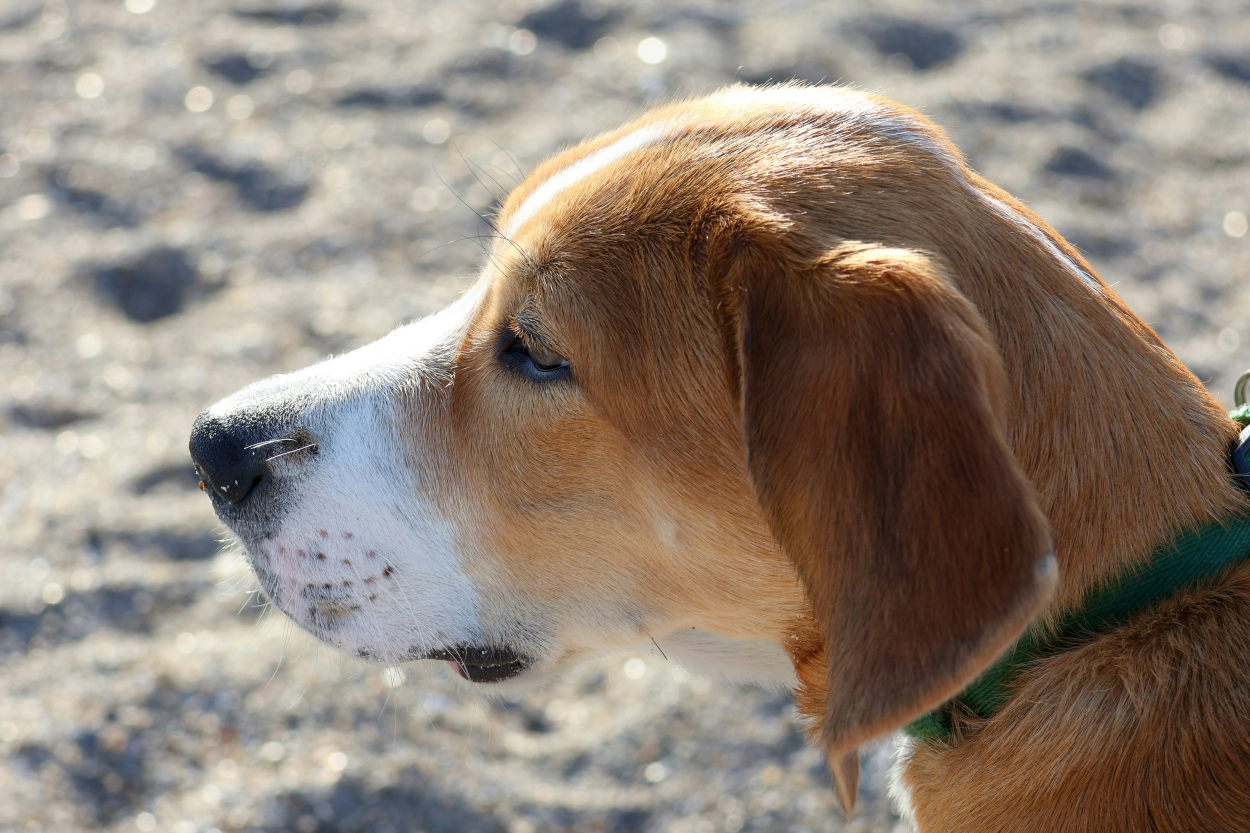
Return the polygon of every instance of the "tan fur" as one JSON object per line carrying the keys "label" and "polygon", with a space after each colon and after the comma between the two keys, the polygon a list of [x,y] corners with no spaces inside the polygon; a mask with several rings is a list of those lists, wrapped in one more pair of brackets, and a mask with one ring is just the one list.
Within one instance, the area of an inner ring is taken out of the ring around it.
{"label": "tan fur", "polygon": [[823,711],[824,741],[835,757],[950,697],[1013,640],[1053,591],[1054,581],[1039,573],[1051,548],[1045,520],[1001,436],[1002,367],[975,311],[915,253],[853,244],[835,250],[810,265],[789,264],[770,242],[743,242],[726,279],[741,297],[733,313],[741,331],[742,392],[749,472],[774,534],[797,567],[812,600],[831,675]]}
{"label": "tan fur", "polygon": [[[486,297],[457,354],[452,384],[412,420],[421,431],[446,430],[442,503],[478,536],[467,569],[486,601],[495,590],[511,609],[481,613],[551,622],[570,604],[644,635],[687,626],[786,645],[802,685],[798,700],[835,758],[950,697],[1018,635],[1031,616],[1070,607],[1096,582],[1140,561],[1173,531],[1246,510],[1223,468],[1234,427],[1194,377],[1106,285],[1089,285],[979,195],[1002,200],[1091,277],[1092,269],[1054,231],[1007,195],[969,171],[941,133],[912,110],[851,91],[787,87],[767,92],[741,88],[668,108],[546,162],[510,199],[499,216],[501,229],[547,178],[650,123],[668,136],[570,185],[493,248]],[[956,741],[914,749],[903,774],[921,831],[1250,830],[1250,573],[1243,570],[1033,669],[1003,713],[981,724],[961,723]],[[508,377],[495,361],[499,334],[519,317],[573,367],[573,385],[538,387]],[[1038,564],[1053,539],[1058,587]],[[599,648],[569,640],[563,659]]]}
{"label": "tan fur", "polygon": [[1048,661],[1021,680],[1016,697],[993,720],[960,722],[953,744],[936,743],[914,750],[905,772],[920,830],[1005,831],[1250,831],[1250,735],[1246,732],[1250,701],[1246,670],[1250,665],[1250,568],[1241,567],[1206,589],[1185,593],[1113,633]]}

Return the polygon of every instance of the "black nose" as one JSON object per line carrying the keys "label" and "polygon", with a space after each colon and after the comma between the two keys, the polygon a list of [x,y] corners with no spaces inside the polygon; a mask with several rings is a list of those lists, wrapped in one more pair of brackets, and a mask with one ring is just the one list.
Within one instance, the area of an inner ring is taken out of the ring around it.
{"label": "black nose", "polygon": [[254,446],[258,441],[256,433],[247,426],[236,424],[209,416],[206,412],[199,416],[193,426],[189,446],[191,457],[206,486],[210,487],[225,501],[235,505],[244,500],[265,476],[263,449]]}

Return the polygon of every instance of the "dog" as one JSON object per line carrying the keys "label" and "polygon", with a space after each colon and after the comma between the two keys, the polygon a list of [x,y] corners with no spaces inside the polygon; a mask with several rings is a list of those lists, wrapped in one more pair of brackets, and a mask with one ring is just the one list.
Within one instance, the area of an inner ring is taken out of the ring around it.
{"label": "dog", "polygon": [[[919,831],[1250,831],[1250,545],[1112,618],[1081,619],[1099,593],[1160,577],[1158,564],[1194,564],[1178,542],[1243,533],[1250,502],[1227,469],[1238,428],[1195,378],[1066,241],[1018,201],[974,173],[941,131],[913,110],[852,88],[746,85],[662,108],[545,161],[504,202],[487,262],[474,286],[449,308],[349,354],[255,384],[208,408],[194,423],[190,452],[219,518],[241,539],[265,593],[302,628],[347,652],[383,663],[445,659],[468,681],[502,688],[535,684],[592,654],[651,646],[696,670],[792,688],[829,760],[843,807],[853,807],[859,745],[910,723],[892,774],[893,794]],[[1007,674],[992,709],[975,707],[975,687],[991,668]],[[1056,641],[1076,614],[1080,639]]]}

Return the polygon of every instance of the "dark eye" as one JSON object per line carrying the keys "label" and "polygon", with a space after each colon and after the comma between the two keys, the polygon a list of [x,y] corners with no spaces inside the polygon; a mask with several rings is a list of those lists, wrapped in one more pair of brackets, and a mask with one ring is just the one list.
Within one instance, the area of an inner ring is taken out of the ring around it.
{"label": "dark eye", "polygon": [[504,362],[532,380],[539,381],[549,381],[566,378],[570,372],[570,365],[568,360],[538,345],[532,344],[527,346],[519,337],[513,336],[501,354],[501,358]]}

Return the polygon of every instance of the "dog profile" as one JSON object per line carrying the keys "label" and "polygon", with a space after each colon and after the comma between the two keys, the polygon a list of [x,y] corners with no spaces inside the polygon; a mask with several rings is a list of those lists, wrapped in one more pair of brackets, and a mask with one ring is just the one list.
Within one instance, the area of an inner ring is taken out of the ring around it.
{"label": "dog profile", "polygon": [[[469,681],[505,687],[532,685],[593,654],[657,646],[692,669],[792,688],[832,766],[844,807],[854,804],[858,746],[948,704],[1025,634],[1054,623],[1190,529],[1242,520],[1250,505],[1226,467],[1238,429],[1198,381],[1056,232],[1015,199],[973,173],[939,129],[908,108],[849,88],[740,86],[660,109],[543,162],[504,203],[487,263],[475,285],[451,307],[345,356],[254,384],[204,411],[192,429],[191,453],[220,519],[241,539],[265,593],[298,624],[325,642],[377,662],[446,659]],[[894,794],[920,831],[1250,830],[1250,567],[1241,560],[1021,669],[1001,707],[988,716],[947,708],[944,735],[903,741],[893,775]]]}

